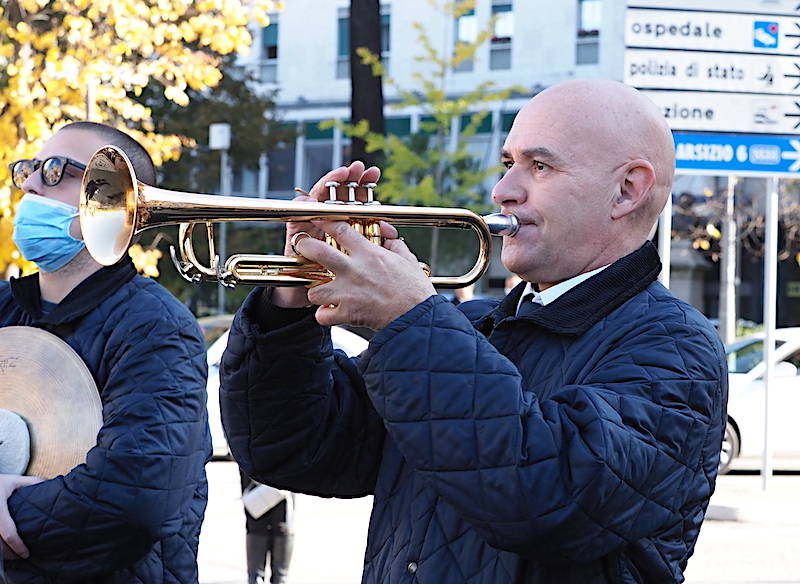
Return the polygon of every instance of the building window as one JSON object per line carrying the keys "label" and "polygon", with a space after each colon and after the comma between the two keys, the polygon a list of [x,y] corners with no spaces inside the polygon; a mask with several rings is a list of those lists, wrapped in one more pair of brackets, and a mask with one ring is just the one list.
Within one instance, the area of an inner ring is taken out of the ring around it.
{"label": "building window", "polygon": [[269,163],[268,188],[270,194],[281,192],[293,193],[296,154],[294,141],[281,145],[269,153],[268,158]]}
{"label": "building window", "polygon": [[232,194],[236,196],[255,196],[254,194],[258,192],[258,173],[256,169],[242,166],[233,169],[232,174],[233,178],[232,185]]}
{"label": "building window", "polygon": [[[340,8],[337,24],[338,28],[338,32],[336,74],[337,79],[349,78],[350,74],[349,62],[350,50],[349,11],[345,8]],[[381,5],[380,23],[381,31],[381,58],[385,71],[389,72],[390,40],[390,25],[391,21],[389,5]]]}
{"label": "building window", "polygon": [[576,64],[595,64],[599,63],[599,38],[602,19],[602,0],[578,0],[578,17],[576,59]]}
{"label": "building window", "polygon": [[491,70],[511,69],[511,49],[513,33],[514,18],[511,3],[495,0],[492,6],[492,15],[495,20],[493,34],[490,45],[490,59],[489,66]]}
{"label": "building window", "polygon": [[278,38],[278,26],[277,16],[271,15],[269,26],[262,28],[261,35],[261,49],[259,69],[259,77],[262,83],[277,83]]}
{"label": "building window", "polygon": [[[475,42],[478,36],[478,27],[477,18],[474,9],[463,14],[459,17],[455,19],[455,28],[454,43],[456,47],[460,44],[471,44]],[[473,60],[465,60],[454,66],[454,71],[459,72],[473,72],[474,64]]]}

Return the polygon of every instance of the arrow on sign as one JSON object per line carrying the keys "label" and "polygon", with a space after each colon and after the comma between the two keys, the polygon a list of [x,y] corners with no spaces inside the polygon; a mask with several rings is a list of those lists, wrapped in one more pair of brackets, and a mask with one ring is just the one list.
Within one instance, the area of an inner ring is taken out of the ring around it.
{"label": "arrow on sign", "polygon": [[789,142],[795,150],[793,151],[786,151],[782,152],[782,158],[785,160],[795,160],[790,166],[788,171],[793,172],[800,170],[800,141],[792,138]]}
{"label": "arrow on sign", "polygon": [[796,63],[794,63],[795,68],[797,69],[797,73],[795,74],[785,74],[784,77],[789,78],[794,78],[798,80],[793,88],[793,90],[800,88],[800,66]]}
{"label": "arrow on sign", "polygon": [[[800,34],[786,34],[785,36],[788,38],[795,38],[800,39]],[[799,39],[794,49],[796,49],[800,48],[800,41]],[[794,23],[798,30],[799,33],[800,31],[800,24],[799,24],[795,22],[796,23]]]}
{"label": "arrow on sign", "polygon": [[798,118],[798,121],[794,124],[794,129],[797,129],[800,125],[800,103],[796,102],[794,102],[795,105],[798,109],[798,113],[784,113],[785,117],[791,117]]}

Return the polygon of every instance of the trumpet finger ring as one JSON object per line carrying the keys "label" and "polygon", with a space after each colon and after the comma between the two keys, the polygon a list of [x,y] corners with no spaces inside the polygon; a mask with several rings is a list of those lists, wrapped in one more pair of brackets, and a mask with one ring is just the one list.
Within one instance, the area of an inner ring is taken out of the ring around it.
{"label": "trumpet finger ring", "polygon": [[311,237],[311,235],[304,231],[301,231],[294,234],[290,239],[290,246],[293,251],[297,256],[303,255],[297,250],[296,245],[301,235],[302,236],[307,237]]}

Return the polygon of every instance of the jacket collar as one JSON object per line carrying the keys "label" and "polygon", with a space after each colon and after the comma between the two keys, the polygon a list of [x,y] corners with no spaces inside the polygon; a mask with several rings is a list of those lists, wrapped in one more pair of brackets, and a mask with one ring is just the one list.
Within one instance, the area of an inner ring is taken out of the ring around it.
{"label": "jacket collar", "polygon": [[80,318],[94,309],[136,275],[136,270],[130,258],[125,258],[116,264],[102,268],[88,277],[72,290],[50,313],[43,317],[38,273],[19,278],[12,278],[10,282],[11,292],[14,299],[31,318],[42,323],[57,326]]}
{"label": "jacket collar", "polygon": [[550,304],[544,306],[531,302],[523,303],[518,314],[514,314],[526,283],[520,283],[509,293],[495,310],[475,324],[481,330],[492,328],[504,320],[518,320],[532,322],[555,333],[580,335],[635,295],[648,287],[656,278],[661,269],[661,264],[656,247],[648,240],[641,248],[621,258],[605,269],[564,294]]}

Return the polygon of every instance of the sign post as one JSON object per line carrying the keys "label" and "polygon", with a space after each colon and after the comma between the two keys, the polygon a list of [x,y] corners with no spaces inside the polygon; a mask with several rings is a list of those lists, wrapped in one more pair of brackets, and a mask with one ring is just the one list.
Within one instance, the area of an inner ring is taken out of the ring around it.
{"label": "sign post", "polygon": [[[222,196],[231,196],[229,153],[231,138],[231,128],[229,123],[214,123],[209,125],[209,150],[220,150],[220,191]],[[225,261],[227,253],[227,223],[223,221],[219,226],[219,240],[217,248],[218,256],[214,261],[218,267],[220,261]],[[219,282],[217,289],[217,314],[225,314],[226,287]]]}

